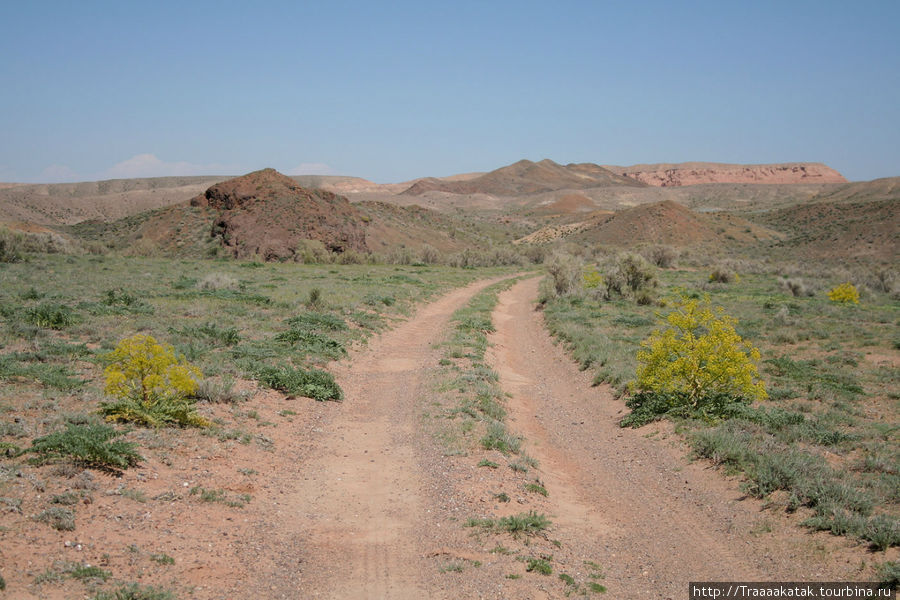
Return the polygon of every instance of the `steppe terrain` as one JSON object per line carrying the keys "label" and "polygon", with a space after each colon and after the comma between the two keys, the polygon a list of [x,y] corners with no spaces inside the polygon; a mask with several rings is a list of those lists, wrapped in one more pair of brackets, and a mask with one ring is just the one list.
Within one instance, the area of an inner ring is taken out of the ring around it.
{"label": "steppe terrain", "polygon": [[[0,183],[0,590],[8,598],[497,598],[684,598],[689,581],[880,581],[897,586],[900,539],[900,275],[900,177],[854,183],[819,163],[752,165],[696,164],[616,166],[523,161],[491,171],[389,184],[336,176],[287,177],[269,168],[238,177],[183,177],[46,185]],[[737,334],[760,351],[759,374],[769,396],[716,413],[672,412],[639,422],[633,400],[638,351],[679,297],[709,301],[736,319]],[[136,420],[110,420],[107,365],[118,342],[136,334],[151,335],[198,368],[199,387],[187,398],[197,418],[148,426]],[[85,451],[102,434],[129,445],[140,457],[121,464]],[[860,290],[859,304],[833,302],[826,293],[845,282]],[[49,435],[68,439],[62,450],[41,451]]]}

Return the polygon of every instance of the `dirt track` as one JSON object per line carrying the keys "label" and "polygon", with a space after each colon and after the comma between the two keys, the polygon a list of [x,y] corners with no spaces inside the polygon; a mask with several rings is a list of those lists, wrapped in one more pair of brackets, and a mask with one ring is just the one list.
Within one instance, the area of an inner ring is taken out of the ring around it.
{"label": "dirt track", "polygon": [[[807,533],[784,515],[762,512],[762,503],[742,497],[738,485],[703,464],[688,462],[683,446],[662,423],[635,431],[617,427],[624,407],[606,389],[591,387],[589,374],[581,372],[550,339],[534,306],[538,279],[528,279],[501,294],[488,357],[509,397],[509,428],[525,437],[528,452],[540,461],[540,475],[550,493],[544,506],[564,547],[556,561],[574,557],[601,562],[610,598],[682,598],[691,580],[852,580],[860,561],[860,548],[825,535]],[[455,291],[424,307],[410,320],[383,335],[336,370],[347,399],[314,432],[293,476],[285,480],[276,511],[263,514],[257,540],[249,542],[272,559],[244,589],[273,598],[563,598],[556,576],[507,582],[487,565],[457,575],[439,575],[431,556],[441,554],[490,561],[485,542],[466,533],[447,507],[458,500],[471,513],[491,495],[479,487],[478,471],[441,454],[422,426],[421,412],[429,400],[428,374],[439,358],[433,345],[441,340],[451,314],[490,282],[480,282]]]}
{"label": "dirt track", "polygon": [[728,481],[704,463],[688,463],[682,443],[660,440],[672,431],[665,423],[637,430],[619,428],[624,407],[606,387],[592,388],[589,373],[579,373],[573,362],[550,339],[534,306],[538,279],[530,279],[502,294],[494,315],[493,364],[510,399],[511,428],[527,437],[530,453],[540,460],[548,489],[558,500],[560,523],[584,531],[584,543],[602,539],[602,558],[610,585],[620,590],[616,597],[683,597],[689,581],[839,580],[850,578],[859,563],[841,555],[846,544],[821,534],[811,534],[794,526],[782,515],[762,511],[762,503],[743,496],[736,481]]}

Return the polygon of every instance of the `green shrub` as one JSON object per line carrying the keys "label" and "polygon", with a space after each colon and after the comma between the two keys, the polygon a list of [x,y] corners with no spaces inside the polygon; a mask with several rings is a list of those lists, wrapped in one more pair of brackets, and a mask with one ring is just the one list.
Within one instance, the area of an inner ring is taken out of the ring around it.
{"label": "green shrub", "polygon": [[52,507],[43,511],[35,516],[33,520],[50,525],[54,529],[61,531],[73,531],[75,528],[75,514],[72,510],[61,507]]}
{"label": "green shrub", "polygon": [[522,439],[509,433],[503,423],[494,420],[488,427],[488,431],[481,440],[482,447],[487,450],[497,450],[504,454],[519,453]]}
{"label": "green shrub", "polygon": [[330,373],[316,369],[305,369],[285,365],[275,366],[264,366],[256,372],[256,379],[264,386],[281,391],[289,395],[297,395],[314,399],[320,401],[332,400],[339,401],[343,399],[343,393]]}
{"label": "green shrub", "polygon": [[654,268],[642,256],[631,253],[622,253],[617,256],[612,264],[608,265],[605,271],[606,277],[606,297],[609,298],[615,295],[640,299],[645,303],[651,298],[650,293],[658,284]]}
{"label": "green shrub", "polygon": [[96,566],[84,565],[75,565],[72,569],[67,572],[69,576],[80,581],[96,580],[105,581],[112,576],[110,572]]}
{"label": "green shrub", "polygon": [[106,291],[105,295],[101,302],[104,306],[116,309],[122,312],[138,314],[152,314],[154,311],[153,307],[136,295],[121,288],[114,288]]}
{"label": "green shrub", "polygon": [[503,517],[497,521],[497,527],[504,531],[517,535],[521,534],[528,535],[533,535],[546,529],[550,526],[551,522],[545,515],[530,510],[529,512]]}
{"label": "green shrub", "polygon": [[582,282],[582,272],[583,266],[581,260],[574,256],[564,253],[556,252],[543,263],[548,272],[551,284],[550,288],[555,296],[565,296],[575,294],[580,290]]}
{"label": "green shrub", "polygon": [[51,303],[43,303],[38,306],[30,308],[26,311],[25,316],[26,321],[38,327],[53,329],[62,329],[75,323],[75,317],[70,307],[61,304]]}
{"label": "green shrub", "polygon": [[347,355],[346,349],[341,343],[317,332],[304,328],[294,328],[276,335],[276,340],[290,344],[297,350],[304,354],[310,354],[336,360]]}
{"label": "green shrub", "polygon": [[880,514],[869,519],[861,536],[865,540],[869,541],[873,549],[883,551],[891,547],[900,545],[900,520],[889,515]]}
{"label": "green shrub", "polygon": [[548,575],[552,574],[552,567],[547,559],[543,558],[532,558],[534,557],[526,559],[526,572],[535,572],[544,575]]}
{"label": "green shrub", "polygon": [[395,304],[396,300],[393,296],[370,293],[363,298],[364,303],[370,306],[377,306],[380,304],[387,306],[391,306]]}
{"label": "green shrub", "polygon": [[70,459],[83,466],[104,469],[123,469],[136,465],[142,458],[135,449],[135,443],[115,439],[123,434],[110,425],[100,424],[83,425],[67,424],[66,429],[35,439],[26,452],[36,455],[34,461],[42,463],[58,459]]}
{"label": "green shrub", "polygon": [[527,483],[524,487],[525,491],[537,493],[543,496],[547,497],[549,494],[546,487],[539,481]]}
{"label": "green shrub", "polygon": [[322,296],[321,288],[312,288],[309,292],[305,305],[308,309],[313,310],[318,310],[324,307],[324,300]]}
{"label": "green shrub", "polygon": [[694,403],[688,394],[681,392],[670,392],[642,391],[633,395],[626,400],[626,406],[633,411],[620,421],[620,426],[637,428],[654,421],[664,418],[696,418],[712,421],[719,417],[726,416],[731,413],[730,407],[736,404],[745,405],[743,400],[735,398],[728,394],[722,393],[707,394],[703,398],[702,402]]}
{"label": "green shrub", "polygon": [[0,379],[15,377],[22,377],[35,380],[47,386],[62,390],[72,390],[84,386],[84,380],[74,378],[72,373],[66,366],[44,362],[30,362],[37,359],[37,357],[15,353],[6,355],[0,355]]}
{"label": "green shrub", "polygon": [[878,565],[877,572],[881,584],[891,590],[897,590],[900,585],[900,562],[894,561],[888,561]]}
{"label": "green shrub", "polygon": [[287,320],[287,324],[293,328],[302,329],[321,329],[333,331],[338,331],[347,330],[348,328],[345,320],[331,313],[315,312],[310,311],[302,313]]}
{"label": "green shrub", "polygon": [[201,325],[192,327],[184,327],[180,329],[170,328],[169,332],[186,337],[203,339],[217,345],[232,346],[237,344],[240,340],[240,336],[237,329],[233,327],[222,327],[213,322],[208,322]]}
{"label": "green shrub", "polygon": [[25,244],[24,237],[21,233],[15,232],[5,227],[0,227],[0,263],[12,263],[24,261]]}

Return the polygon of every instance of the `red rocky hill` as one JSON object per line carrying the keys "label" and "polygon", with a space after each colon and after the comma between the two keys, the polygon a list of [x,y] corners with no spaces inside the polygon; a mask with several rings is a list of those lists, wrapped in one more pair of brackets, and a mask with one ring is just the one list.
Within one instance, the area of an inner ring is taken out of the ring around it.
{"label": "red rocky hill", "polygon": [[303,188],[294,180],[272,169],[264,169],[214,185],[190,201],[191,206],[212,209],[218,212],[211,234],[221,237],[224,248],[236,258],[259,256],[267,260],[291,259],[303,240],[319,240],[329,249],[336,252],[351,250],[366,252],[364,214],[344,197],[324,190]]}

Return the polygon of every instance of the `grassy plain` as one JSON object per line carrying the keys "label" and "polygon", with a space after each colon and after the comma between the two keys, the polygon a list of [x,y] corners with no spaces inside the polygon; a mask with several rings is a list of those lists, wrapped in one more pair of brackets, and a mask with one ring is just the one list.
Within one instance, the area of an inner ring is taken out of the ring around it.
{"label": "grassy plain", "polygon": [[[779,274],[778,269],[756,269],[726,283],[711,283],[710,270],[658,270],[660,284],[654,294],[659,301],[681,294],[696,297],[709,296],[714,306],[721,306],[738,321],[737,332],[761,351],[760,373],[767,386],[769,399],[737,410],[720,420],[676,419],[678,429],[685,435],[697,457],[706,457],[733,474],[741,474],[748,494],[769,499],[771,505],[800,513],[804,525],[857,539],[880,551],[900,544],[900,339],[900,303],[894,295],[867,290],[859,304],[838,304],[827,299],[827,291],[845,280],[827,270],[804,277],[803,282]],[[544,312],[548,328],[568,349],[583,369],[593,369],[596,384],[609,383],[617,395],[627,395],[629,383],[635,376],[637,350],[668,310],[658,302],[643,306],[624,298],[605,300],[584,291],[549,299]]]}
{"label": "grassy plain", "polygon": [[[10,565],[0,565],[0,573],[13,585],[38,597],[60,592],[100,598],[149,582],[175,582],[171,562],[153,559],[172,550],[159,538],[155,550],[131,549],[87,525],[115,516],[102,511],[127,511],[115,497],[161,514],[188,502],[193,510],[252,510],[252,494],[240,491],[258,476],[254,457],[278,450],[278,429],[310,406],[291,399],[292,395],[337,400],[341,395],[327,371],[330,362],[346,356],[348,349],[411,312],[415,304],[473,280],[502,273],[503,269],[464,269],[434,266],[356,265],[319,265],[31,254],[26,262],[0,264],[0,501],[5,514],[0,544],[19,544],[28,531],[38,528],[35,548],[54,548],[37,559],[34,572],[20,572],[11,580]],[[106,397],[103,392],[105,356],[122,339],[139,332],[171,345],[204,375],[193,400],[210,427],[193,430],[165,427],[157,429],[103,424],[98,409]],[[183,490],[160,490],[148,485],[143,475],[126,477],[127,485],[107,476],[145,459],[153,470],[182,469],[165,477],[184,477],[191,459],[228,451],[236,445],[242,449],[238,472],[203,479]],[[75,577],[87,566],[57,563],[63,535],[83,539],[105,535],[108,546],[85,549],[84,559],[101,560],[106,577]],[[269,387],[289,397],[276,403],[252,401]],[[171,597],[160,588],[158,597]],[[200,508],[211,503],[222,508]]]}

